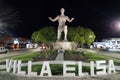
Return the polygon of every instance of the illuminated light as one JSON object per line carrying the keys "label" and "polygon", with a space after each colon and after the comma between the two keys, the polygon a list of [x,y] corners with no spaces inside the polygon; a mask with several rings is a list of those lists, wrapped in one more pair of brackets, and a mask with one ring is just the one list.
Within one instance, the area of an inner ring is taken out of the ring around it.
{"label": "illuminated light", "polygon": [[90,35],[89,38],[92,38],[92,35]]}
{"label": "illuminated light", "polygon": [[110,27],[113,33],[117,33],[120,32],[120,20],[116,20],[116,21],[111,22]]}
{"label": "illuminated light", "polygon": [[118,23],[116,25],[119,30],[120,28],[120,22],[116,22]]}

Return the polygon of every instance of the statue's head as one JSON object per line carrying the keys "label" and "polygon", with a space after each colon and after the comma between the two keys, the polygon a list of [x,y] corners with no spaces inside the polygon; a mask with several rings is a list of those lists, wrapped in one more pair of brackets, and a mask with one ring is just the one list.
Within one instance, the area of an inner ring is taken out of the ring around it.
{"label": "statue's head", "polygon": [[62,12],[60,13],[62,13],[66,12],[65,11],[64,7],[63,9],[62,7],[60,11]]}

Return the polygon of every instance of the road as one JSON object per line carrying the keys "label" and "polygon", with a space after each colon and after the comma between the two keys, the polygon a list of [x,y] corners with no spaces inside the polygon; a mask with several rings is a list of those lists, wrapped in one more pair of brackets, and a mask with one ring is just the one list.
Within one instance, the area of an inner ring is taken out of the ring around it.
{"label": "road", "polygon": [[0,53],[0,63],[4,61],[8,58],[16,56],[22,55],[26,53],[28,54],[34,51],[38,51],[38,49],[20,49],[18,50],[9,50],[9,52],[7,53]]}

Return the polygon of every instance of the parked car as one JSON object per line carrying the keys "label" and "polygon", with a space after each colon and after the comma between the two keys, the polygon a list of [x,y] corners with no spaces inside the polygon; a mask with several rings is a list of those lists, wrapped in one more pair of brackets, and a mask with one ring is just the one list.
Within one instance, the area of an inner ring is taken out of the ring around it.
{"label": "parked car", "polygon": [[0,53],[7,53],[8,51],[9,50],[4,47],[0,47]]}

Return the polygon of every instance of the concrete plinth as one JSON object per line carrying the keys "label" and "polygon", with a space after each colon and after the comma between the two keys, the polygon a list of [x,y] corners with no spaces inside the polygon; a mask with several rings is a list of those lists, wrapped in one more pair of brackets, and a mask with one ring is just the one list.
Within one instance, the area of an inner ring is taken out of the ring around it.
{"label": "concrete plinth", "polygon": [[65,50],[70,50],[76,47],[78,45],[76,43],[72,42],[55,42],[53,45],[53,49],[60,49],[61,48]]}

